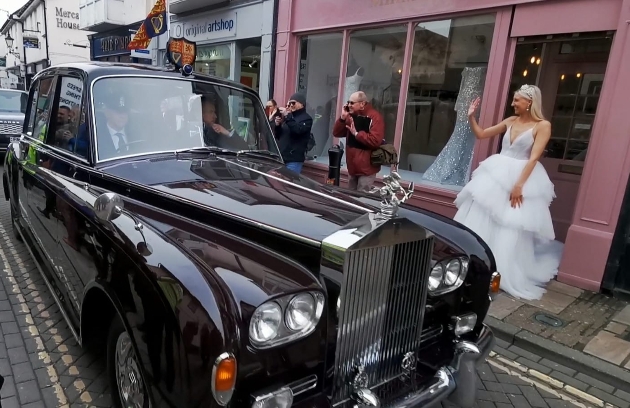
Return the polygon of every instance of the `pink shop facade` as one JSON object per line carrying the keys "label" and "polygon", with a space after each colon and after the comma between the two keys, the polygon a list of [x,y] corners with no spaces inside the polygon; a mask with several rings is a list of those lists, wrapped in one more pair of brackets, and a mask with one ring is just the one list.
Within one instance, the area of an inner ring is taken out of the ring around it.
{"label": "pink shop facade", "polygon": [[[472,95],[481,95],[480,124],[487,127],[512,114],[509,105],[513,91],[523,84],[536,84],[542,89],[544,114],[552,124],[552,137],[542,162],[555,185],[556,197],[551,208],[557,239],[565,244],[558,280],[587,290],[600,291],[630,171],[630,115],[628,111],[628,91],[630,84],[630,0],[279,0],[274,90],[273,97],[281,104],[295,91],[306,93],[307,109],[314,118],[313,132],[317,145],[310,151],[303,172],[316,180],[326,180],[329,148],[338,142],[331,134],[332,126],[349,94],[361,89],[385,118],[387,140],[397,147],[400,162],[398,170],[404,180],[415,182],[416,190],[410,204],[451,217],[457,212],[453,200],[481,160],[499,151],[500,139],[477,141],[462,136],[457,113]],[[347,183],[347,172],[343,166],[341,184]],[[383,167],[380,177],[392,170]],[[447,147],[457,139],[459,147]]]}

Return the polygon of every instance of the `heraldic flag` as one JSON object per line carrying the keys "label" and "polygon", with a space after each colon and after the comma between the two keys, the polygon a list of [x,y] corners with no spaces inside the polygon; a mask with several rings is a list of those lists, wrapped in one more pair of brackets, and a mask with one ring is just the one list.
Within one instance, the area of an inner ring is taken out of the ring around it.
{"label": "heraldic flag", "polygon": [[151,11],[142,24],[128,45],[128,49],[131,50],[145,49],[149,46],[151,39],[164,33],[167,31],[167,23],[166,0],[157,0]]}

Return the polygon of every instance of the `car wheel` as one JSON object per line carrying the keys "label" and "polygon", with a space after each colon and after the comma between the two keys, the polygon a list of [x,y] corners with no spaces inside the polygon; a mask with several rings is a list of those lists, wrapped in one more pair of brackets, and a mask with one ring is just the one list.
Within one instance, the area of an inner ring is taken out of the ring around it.
{"label": "car wheel", "polygon": [[22,235],[21,237],[19,230],[18,232],[19,225],[19,221],[17,213],[14,209],[13,205],[11,203],[10,205],[10,211],[11,223],[14,236],[18,241],[22,242]]}
{"label": "car wheel", "polygon": [[108,335],[107,356],[107,364],[108,372],[113,391],[112,396],[115,406],[123,408],[149,408],[151,405],[149,401],[149,396],[143,378],[141,371],[141,364],[134,350],[131,338],[119,318],[114,318]]}

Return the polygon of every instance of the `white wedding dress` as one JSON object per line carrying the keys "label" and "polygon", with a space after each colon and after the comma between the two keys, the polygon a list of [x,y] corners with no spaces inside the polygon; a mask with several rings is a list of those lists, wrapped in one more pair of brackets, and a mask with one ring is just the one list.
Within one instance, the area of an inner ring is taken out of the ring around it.
{"label": "white wedding dress", "polygon": [[470,182],[465,185],[454,201],[458,209],[454,219],[468,227],[480,236],[492,250],[497,266],[497,271],[501,273],[501,289],[515,297],[530,300],[540,299],[545,291],[544,287],[557,273],[564,244],[554,240],[555,236],[549,206],[555,197],[554,186],[542,165],[538,162],[522,189],[523,199],[521,207],[512,208],[510,202],[510,193],[520,176],[529,158],[534,143],[533,128],[520,133],[511,144],[511,125],[503,138],[501,153],[493,155],[484,160],[473,173]]}

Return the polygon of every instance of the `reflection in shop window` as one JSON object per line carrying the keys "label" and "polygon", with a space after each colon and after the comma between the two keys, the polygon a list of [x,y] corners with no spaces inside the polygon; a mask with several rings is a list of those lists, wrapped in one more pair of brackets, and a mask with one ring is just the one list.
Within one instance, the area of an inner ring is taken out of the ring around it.
{"label": "reflection in shop window", "polygon": [[[407,25],[357,31],[351,34],[348,55],[347,69],[343,92],[343,101],[348,101],[351,94],[357,91],[362,91],[366,93],[368,100],[376,110],[380,112],[383,117],[385,125],[385,140],[389,143],[393,143],[397,119],[397,114],[400,90],[402,67],[404,58],[407,30]],[[341,162],[345,163],[346,154]],[[387,167],[384,171],[390,171]]]}
{"label": "reflection in shop window", "polygon": [[222,45],[203,46],[198,47],[196,60],[195,61],[195,71],[205,74],[216,76],[222,78],[230,78],[230,70],[231,52],[230,45],[226,44]]}
{"label": "reflection in shop window", "polygon": [[[327,150],[332,144],[332,128],[338,115],[337,108],[337,98],[342,47],[342,33],[332,33],[331,34],[311,35],[301,39],[297,91],[306,95],[306,109],[313,119],[312,131],[316,144],[314,148],[307,153],[308,158],[328,163]],[[280,106],[284,106],[285,101],[276,101]]]}
{"label": "reflection in shop window", "polygon": [[418,24],[415,31],[408,92],[399,158],[399,172],[407,180],[458,190],[469,180],[473,149],[476,139],[467,121],[467,111],[471,101],[483,93],[494,27],[494,15],[485,15]]}

